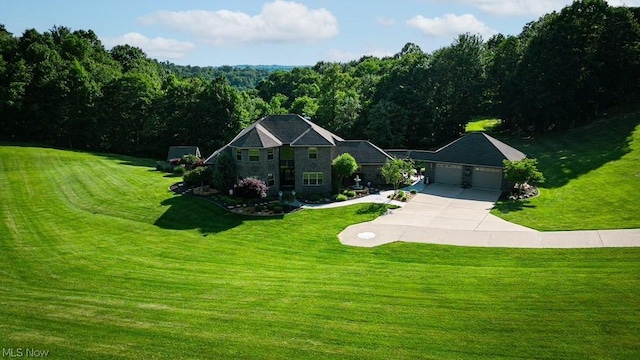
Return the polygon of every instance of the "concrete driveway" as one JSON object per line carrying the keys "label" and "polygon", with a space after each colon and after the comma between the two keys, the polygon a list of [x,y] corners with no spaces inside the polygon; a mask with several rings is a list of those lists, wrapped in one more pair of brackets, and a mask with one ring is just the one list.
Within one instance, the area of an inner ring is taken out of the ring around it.
{"label": "concrete driveway", "polygon": [[640,229],[624,230],[575,231],[559,232],[541,232],[508,222],[489,213],[501,192],[481,189],[463,189],[457,186],[438,184],[432,184],[421,189],[411,201],[399,209],[393,210],[388,214],[377,218],[373,221],[349,226],[337,236],[344,245],[371,247],[398,241],[468,246],[496,247],[546,248],[628,247],[640,246]]}

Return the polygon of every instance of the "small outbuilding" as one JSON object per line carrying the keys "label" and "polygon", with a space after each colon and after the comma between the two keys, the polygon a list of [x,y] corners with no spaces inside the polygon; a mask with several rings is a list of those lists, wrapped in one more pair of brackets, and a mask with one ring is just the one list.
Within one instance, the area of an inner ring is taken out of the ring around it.
{"label": "small outbuilding", "polygon": [[199,148],[196,146],[170,146],[168,151],[167,160],[169,162],[179,161],[185,155],[194,155],[198,157],[198,158],[202,158]]}
{"label": "small outbuilding", "polygon": [[390,155],[402,158],[410,158],[417,162],[425,164],[425,176],[431,182],[497,190],[507,189],[510,185],[504,178],[503,160],[517,161],[527,157],[524,153],[482,132],[468,134],[435,151],[413,150],[386,150]]}

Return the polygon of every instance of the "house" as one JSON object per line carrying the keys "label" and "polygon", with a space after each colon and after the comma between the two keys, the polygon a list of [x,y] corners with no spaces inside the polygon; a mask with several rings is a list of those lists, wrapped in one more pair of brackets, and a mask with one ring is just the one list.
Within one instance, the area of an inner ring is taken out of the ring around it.
{"label": "house", "polygon": [[225,146],[215,152],[205,160],[205,165],[214,165],[218,156],[225,151],[235,159],[238,178],[255,177],[266,181],[271,195],[281,191],[294,190],[300,193],[312,193],[329,194],[333,191],[332,161],[341,154],[348,153],[354,157],[360,166],[359,173],[364,185],[368,182],[379,184],[384,183],[379,171],[381,166],[391,157],[381,149],[365,140],[346,140],[298,115],[272,115],[261,118],[243,130]]}
{"label": "house", "polygon": [[468,134],[435,151],[411,150],[387,150],[388,154],[400,158],[410,158],[417,162],[426,164],[425,176],[432,182],[498,190],[506,189],[511,185],[504,179],[503,160],[522,160],[527,156],[518,150],[482,132]]}
{"label": "house", "polygon": [[179,161],[185,155],[194,155],[200,158],[202,157],[199,148],[196,146],[170,146],[167,157],[167,162],[172,162]]}

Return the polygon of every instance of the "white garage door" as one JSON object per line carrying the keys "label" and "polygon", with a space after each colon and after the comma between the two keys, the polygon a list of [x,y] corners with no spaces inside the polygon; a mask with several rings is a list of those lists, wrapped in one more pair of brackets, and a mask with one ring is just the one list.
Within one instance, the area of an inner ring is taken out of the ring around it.
{"label": "white garage door", "polygon": [[474,167],[472,177],[472,187],[498,190],[501,189],[502,177],[502,169],[483,167]]}
{"label": "white garage door", "polygon": [[435,183],[453,184],[457,185],[461,184],[462,178],[462,165],[441,164],[437,164],[435,174]]}

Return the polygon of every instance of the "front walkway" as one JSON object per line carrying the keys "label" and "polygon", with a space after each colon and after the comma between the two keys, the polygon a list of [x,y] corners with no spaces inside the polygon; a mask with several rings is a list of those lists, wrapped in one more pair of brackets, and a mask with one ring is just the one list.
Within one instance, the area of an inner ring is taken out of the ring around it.
{"label": "front walkway", "polygon": [[496,191],[476,189],[462,189],[456,186],[433,184],[425,187],[418,182],[412,187],[420,192],[409,203],[391,202],[385,196],[389,194],[373,195],[346,202],[315,206],[304,206],[310,208],[320,208],[349,205],[358,202],[392,203],[403,207],[369,222],[357,224],[348,227],[338,235],[341,243],[352,246],[373,247],[398,241],[465,246],[529,248],[585,248],[608,247],[640,247],[640,229],[618,230],[570,231],[540,232],[529,228],[508,222],[489,213],[500,194]]}

